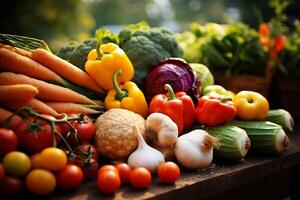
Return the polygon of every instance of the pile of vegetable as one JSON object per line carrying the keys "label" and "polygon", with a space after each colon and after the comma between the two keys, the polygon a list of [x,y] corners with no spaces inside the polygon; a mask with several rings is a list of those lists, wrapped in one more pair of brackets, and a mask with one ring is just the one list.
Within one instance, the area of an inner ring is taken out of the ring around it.
{"label": "pile of vegetable", "polygon": [[[214,85],[213,75],[207,67],[193,59],[191,64],[181,58],[181,51],[172,32],[162,28],[154,28],[142,23],[126,26],[118,35],[104,29],[98,29],[95,37],[80,43],[73,43],[58,52],[59,57],[51,53],[43,41],[25,37],[0,34],[0,157],[3,161],[0,165],[0,193],[11,199],[20,193],[25,185],[28,191],[36,195],[43,196],[51,194],[57,186],[62,192],[78,189],[84,180],[97,181],[98,190],[103,193],[116,193],[123,184],[130,184],[133,188],[145,189],[151,184],[153,177],[157,176],[161,183],[174,184],[180,177],[181,168],[192,169],[200,169],[209,167],[215,158],[238,162],[247,159],[248,150],[258,154],[279,154],[287,148],[289,141],[286,133],[293,130],[293,119],[286,110],[270,110],[268,100],[259,93],[251,91],[241,91],[235,94],[219,85]],[[259,56],[252,54],[257,41],[248,38],[257,35],[246,27],[238,25],[223,26],[209,23],[206,27],[197,26],[198,39],[207,38],[201,42],[207,52],[201,51],[201,55],[208,62],[216,62],[226,71],[235,70],[233,63],[240,62],[243,58],[233,52],[245,51],[250,60],[244,62],[261,61]],[[222,49],[232,55],[227,58],[220,58],[218,51]],[[184,56],[189,54],[184,50]],[[211,56],[217,56],[212,61]]]}

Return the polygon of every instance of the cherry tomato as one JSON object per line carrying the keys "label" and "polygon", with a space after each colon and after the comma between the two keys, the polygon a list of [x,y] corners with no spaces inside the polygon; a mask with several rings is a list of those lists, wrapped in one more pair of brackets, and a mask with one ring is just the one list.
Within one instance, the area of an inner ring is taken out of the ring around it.
{"label": "cherry tomato", "polygon": [[40,157],[40,163],[41,167],[54,171],[56,171],[64,168],[67,164],[67,157],[66,153],[62,150],[58,148],[54,147],[48,147],[41,152]]}
{"label": "cherry tomato", "polygon": [[118,174],[119,173],[116,167],[112,165],[103,165],[98,171],[98,175],[99,177],[100,173],[107,171],[113,171],[117,173]]}
{"label": "cherry tomato", "polygon": [[47,195],[53,192],[56,186],[56,181],[55,177],[50,171],[43,169],[34,169],[27,175],[26,180],[26,185],[29,190],[35,194],[45,196],[43,195]]}
{"label": "cherry tomato", "polygon": [[5,171],[3,166],[0,162],[0,185],[3,180],[5,176]]}
{"label": "cherry tomato", "polygon": [[3,158],[3,166],[5,170],[6,173],[13,176],[23,176],[29,171],[31,167],[31,163],[30,159],[27,155],[22,152],[17,151],[13,151],[9,153]]}
{"label": "cherry tomato", "polygon": [[3,179],[3,180],[0,184],[0,197],[6,199],[11,199],[15,197],[21,193],[24,188],[24,184],[22,180],[18,178],[9,176],[6,175]]}
{"label": "cherry tomato", "polygon": [[133,169],[130,176],[130,180],[131,184],[134,188],[143,189],[147,188],[151,183],[152,179],[151,174],[147,169],[142,167],[138,167],[138,168]]}
{"label": "cherry tomato", "polygon": [[108,171],[104,171],[98,175],[97,179],[97,183],[99,191],[103,192],[104,193],[114,193],[119,190],[121,183],[121,181],[119,175],[115,171],[109,170]]}
{"label": "cherry tomato", "polygon": [[[87,116],[85,114],[84,119],[82,122],[74,121],[70,121],[70,122],[74,127],[76,129],[82,143],[84,143],[88,142],[94,137],[95,133],[95,128],[94,124],[91,119]],[[67,136],[67,140],[72,144],[74,145],[78,144],[78,143],[74,135],[72,134],[68,134]],[[73,117],[77,117],[80,115],[76,114],[70,114],[68,116]]]}
{"label": "cherry tomato", "polygon": [[84,144],[83,144],[77,147],[74,151],[75,154],[84,158],[92,158],[98,161],[99,154],[94,145],[86,143]]}
{"label": "cherry tomato", "polygon": [[56,175],[57,184],[60,189],[65,190],[74,190],[78,188],[82,184],[84,176],[82,171],[81,168],[76,165],[72,164],[68,164],[66,167],[59,171],[58,172]]}
{"label": "cherry tomato", "polygon": [[16,151],[18,146],[18,139],[15,133],[11,130],[4,128],[0,128],[0,159],[8,153],[12,151]]}
{"label": "cherry tomato", "polygon": [[99,167],[98,163],[95,159],[91,158],[89,159],[84,162],[77,162],[78,166],[83,170],[84,176],[87,179],[91,179],[97,176],[98,168]]}
{"label": "cherry tomato", "polygon": [[41,168],[40,157],[41,153],[36,153],[30,157],[31,163],[32,170],[33,169]]}
{"label": "cherry tomato", "polygon": [[119,173],[119,175],[121,179],[122,184],[130,183],[131,168],[128,164],[124,163],[119,163],[114,166],[117,168],[117,169]]}
{"label": "cherry tomato", "polygon": [[171,184],[176,183],[174,182],[180,178],[180,170],[178,166],[178,165],[173,162],[167,162],[162,164],[161,164],[158,169],[158,176],[160,181],[164,183]]}
{"label": "cherry tomato", "polygon": [[[30,129],[30,127],[26,122],[22,121],[17,125],[16,131],[20,144],[20,145],[26,152],[31,153],[35,153],[39,152],[48,147],[54,146],[53,145],[53,138],[52,134],[51,127],[48,123],[42,120],[37,119],[36,121],[31,117],[27,120],[40,124],[40,129],[36,131],[32,131],[28,129]],[[55,138],[57,143],[60,141],[60,138],[57,134]],[[61,132],[60,126],[56,126],[57,132]],[[50,116],[48,116],[54,119],[56,118]]]}

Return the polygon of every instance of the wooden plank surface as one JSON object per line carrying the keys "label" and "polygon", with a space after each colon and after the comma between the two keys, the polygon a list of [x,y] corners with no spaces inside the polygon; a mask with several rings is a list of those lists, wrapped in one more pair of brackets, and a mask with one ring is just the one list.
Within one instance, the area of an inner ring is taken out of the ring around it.
{"label": "wooden plank surface", "polygon": [[290,135],[291,143],[289,149],[278,156],[264,155],[265,156],[252,155],[248,155],[244,161],[240,162],[214,162],[210,168],[202,170],[192,171],[182,171],[181,179],[177,181],[175,185],[168,186],[159,183],[156,177],[155,177],[151,186],[146,190],[139,190],[133,189],[129,186],[123,186],[119,192],[113,195],[105,195],[99,192],[96,185],[96,180],[84,183],[78,191],[67,193],[57,192],[46,199],[73,199],[71,200],[84,199],[88,200],[95,199],[206,199],[219,193],[221,194],[234,188],[238,188],[242,185],[250,184],[260,179],[269,177],[273,174],[283,172],[292,168],[292,167],[300,164],[300,129]]}

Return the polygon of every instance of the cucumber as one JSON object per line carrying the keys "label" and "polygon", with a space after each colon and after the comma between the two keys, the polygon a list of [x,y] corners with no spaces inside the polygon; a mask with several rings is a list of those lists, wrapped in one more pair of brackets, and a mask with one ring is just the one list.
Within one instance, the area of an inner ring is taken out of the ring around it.
{"label": "cucumber", "polygon": [[294,127],[294,121],[290,113],[287,111],[283,109],[274,109],[276,110],[271,110],[269,111],[267,116],[265,120],[268,121],[270,121],[282,126],[282,127],[285,131],[289,131],[289,132],[293,131]]}

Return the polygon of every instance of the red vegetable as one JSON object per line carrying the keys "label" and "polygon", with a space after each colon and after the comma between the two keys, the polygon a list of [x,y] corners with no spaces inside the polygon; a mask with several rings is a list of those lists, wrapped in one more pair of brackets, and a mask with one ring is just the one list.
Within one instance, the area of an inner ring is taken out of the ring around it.
{"label": "red vegetable", "polygon": [[4,157],[9,152],[17,150],[18,144],[18,139],[15,133],[11,130],[4,128],[0,128],[0,158]]}
{"label": "red vegetable", "polygon": [[206,96],[204,96],[198,99],[198,105],[196,109],[196,116],[200,124],[211,126],[215,126],[220,125],[231,120],[236,116],[237,112],[237,110],[234,105],[231,99],[223,98],[212,97]]}

